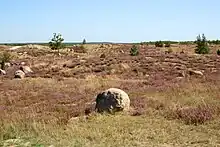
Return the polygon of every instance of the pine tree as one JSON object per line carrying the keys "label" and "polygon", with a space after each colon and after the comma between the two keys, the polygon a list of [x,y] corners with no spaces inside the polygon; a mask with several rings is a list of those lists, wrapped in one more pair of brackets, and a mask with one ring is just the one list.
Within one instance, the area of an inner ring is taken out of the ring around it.
{"label": "pine tree", "polygon": [[133,56],[137,56],[139,53],[139,51],[136,45],[133,45],[130,51],[130,55]]}
{"label": "pine tree", "polygon": [[209,52],[209,48],[207,42],[207,40],[204,34],[202,34],[202,38],[199,34],[197,37],[197,40],[194,42],[197,44],[197,48],[195,49],[195,53],[200,54],[208,54]]}
{"label": "pine tree", "polygon": [[58,34],[54,33],[54,35],[50,42],[49,43],[50,48],[53,50],[58,50],[58,54],[59,54],[59,50],[64,47],[63,43],[62,43],[64,40],[61,34]]}

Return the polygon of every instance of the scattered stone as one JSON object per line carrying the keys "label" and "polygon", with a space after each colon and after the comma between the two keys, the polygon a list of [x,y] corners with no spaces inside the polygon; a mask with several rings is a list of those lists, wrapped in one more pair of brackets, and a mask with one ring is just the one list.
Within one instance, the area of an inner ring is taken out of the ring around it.
{"label": "scattered stone", "polygon": [[116,70],[115,69],[111,69],[110,72],[110,74],[115,74],[116,72]]}
{"label": "scattered stone", "polygon": [[130,100],[128,94],[123,91],[123,90],[116,88],[110,88],[98,94],[96,98],[96,107],[95,107],[98,112],[106,112],[113,113],[119,111],[128,111],[130,106]]}
{"label": "scattered stone", "polygon": [[26,141],[22,139],[7,139],[9,140],[5,140],[3,143],[3,147],[15,147],[19,146],[26,147],[30,147],[31,145],[31,143]]}
{"label": "scattered stone", "polygon": [[15,78],[18,78],[23,79],[25,77],[25,73],[21,70],[17,70],[15,73]]}
{"label": "scattered stone", "polygon": [[211,73],[217,73],[218,72],[217,68],[211,68]]}
{"label": "scattered stone", "polygon": [[6,71],[1,69],[0,70],[0,75],[6,75]]}
{"label": "scattered stone", "polygon": [[121,62],[120,67],[125,70],[130,69],[130,66],[126,63],[122,63]]}
{"label": "scattered stone", "polygon": [[145,77],[150,77],[150,75],[146,74],[145,73]]}
{"label": "scattered stone", "polygon": [[145,57],[146,60],[150,62],[156,62],[156,59],[151,57]]}
{"label": "scattered stone", "polygon": [[78,117],[73,117],[68,120],[68,124],[72,124],[78,122],[84,122],[89,118],[86,116],[80,116],[82,117],[76,116]]}
{"label": "scattered stone", "polygon": [[180,71],[178,72],[179,76],[180,77],[186,77],[186,75],[184,71]]}
{"label": "scattered stone", "polygon": [[183,79],[185,77],[176,77],[176,80],[179,81]]}
{"label": "scattered stone", "polygon": [[85,60],[80,60],[80,63],[85,63],[87,61]]}
{"label": "scattered stone", "polygon": [[28,66],[21,66],[20,69],[21,70],[26,74],[31,73],[33,73],[32,69]]}
{"label": "scattered stone", "polygon": [[19,64],[24,65],[25,65],[25,62],[22,62]]}
{"label": "scattered stone", "polygon": [[200,71],[189,69],[189,74],[192,75],[196,75],[203,76],[203,73]]}
{"label": "scattered stone", "polygon": [[5,64],[5,68],[11,67],[11,63],[7,62]]}
{"label": "scattered stone", "polygon": [[12,47],[8,50],[15,50],[21,48],[23,46],[15,46],[13,47]]}

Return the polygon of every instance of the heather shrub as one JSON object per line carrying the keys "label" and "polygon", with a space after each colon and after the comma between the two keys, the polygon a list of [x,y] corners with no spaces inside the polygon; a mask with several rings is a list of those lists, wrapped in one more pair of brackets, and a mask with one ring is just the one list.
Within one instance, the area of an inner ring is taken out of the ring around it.
{"label": "heather shrub", "polygon": [[211,109],[208,106],[200,105],[197,107],[191,107],[181,108],[177,108],[175,112],[176,116],[176,118],[182,120],[187,124],[192,124],[194,125],[203,124],[207,121],[211,120],[213,117],[213,113]]}
{"label": "heather shrub", "polygon": [[80,53],[86,53],[87,51],[85,47],[83,46],[85,45],[82,45],[78,46],[73,46],[73,48],[71,48],[75,51],[73,52]]}
{"label": "heather shrub", "polygon": [[168,51],[168,53],[172,53],[173,52],[172,48],[169,48]]}

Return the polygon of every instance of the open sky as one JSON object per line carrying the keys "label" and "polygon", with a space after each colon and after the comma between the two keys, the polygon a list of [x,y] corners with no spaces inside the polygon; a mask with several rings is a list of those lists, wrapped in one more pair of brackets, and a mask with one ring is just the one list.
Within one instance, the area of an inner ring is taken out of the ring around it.
{"label": "open sky", "polygon": [[0,42],[48,42],[54,32],[61,33],[64,37],[65,41],[72,42],[81,42],[85,37],[88,42],[95,41],[128,42],[135,42],[159,40],[195,40],[196,36],[201,33],[204,33],[208,39],[220,39],[220,21],[219,17],[220,11],[220,0],[135,0],[1,0],[0,5],[0,16],[1,20],[0,25]]}

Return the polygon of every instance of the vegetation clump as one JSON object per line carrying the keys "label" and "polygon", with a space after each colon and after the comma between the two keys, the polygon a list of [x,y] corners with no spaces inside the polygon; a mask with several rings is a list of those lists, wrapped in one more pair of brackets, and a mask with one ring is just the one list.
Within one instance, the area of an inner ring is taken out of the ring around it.
{"label": "vegetation clump", "polygon": [[49,45],[52,50],[57,50],[59,54],[59,50],[63,48],[64,48],[64,44],[63,43],[64,39],[61,34],[58,34],[54,33],[54,35],[50,42],[49,41]]}
{"label": "vegetation clump", "polygon": [[168,51],[168,53],[172,53],[173,52],[172,48],[169,48]]}
{"label": "vegetation clump", "polygon": [[202,38],[199,34],[197,37],[197,40],[194,42],[197,44],[197,48],[195,49],[195,53],[200,54],[208,54],[210,50],[208,46],[208,43],[206,38],[204,34],[202,34]]}
{"label": "vegetation clump", "polygon": [[166,41],[165,43],[165,47],[170,47],[171,45],[170,41]]}
{"label": "vegetation clump", "polygon": [[199,106],[194,108],[192,107],[177,109],[176,114],[177,114],[177,118],[184,121],[187,124],[193,124],[195,125],[204,124],[205,122],[213,119],[213,115],[211,109],[209,107],[200,105]]}
{"label": "vegetation clump", "polygon": [[5,64],[6,62],[10,62],[11,58],[12,60],[12,55],[8,52],[4,51],[6,52],[1,53],[0,57],[0,61],[1,69],[4,70],[5,70]]}
{"label": "vegetation clump", "polygon": [[217,50],[217,55],[219,55],[220,57],[220,49]]}
{"label": "vegetation clump", "polygon": [[155,44],[156,47],[163,47],[163,42],[161,41],[156,41]]}
{"label": "vegetation clump", "polygon": [[135,45],[133,45],[130,51],[130,55],[133,56],[137,56],[139,54],[139,50],[137,46]]}
{"label": "vegetation clump", "polygon": [[84,38],[82,44],[86,44],[86,40]]}

